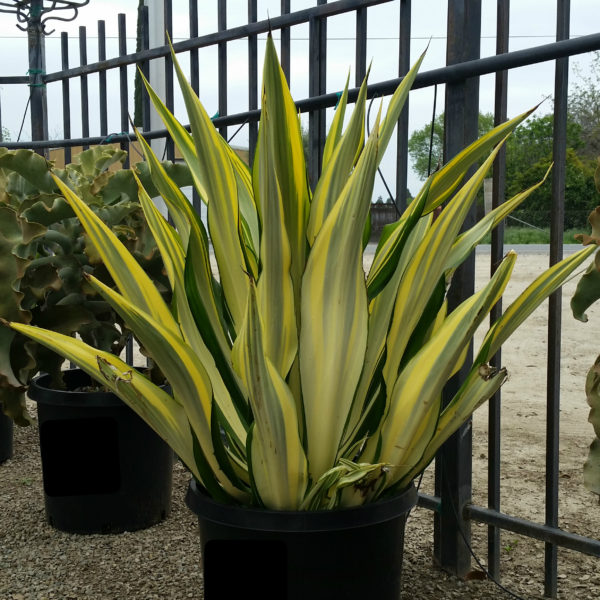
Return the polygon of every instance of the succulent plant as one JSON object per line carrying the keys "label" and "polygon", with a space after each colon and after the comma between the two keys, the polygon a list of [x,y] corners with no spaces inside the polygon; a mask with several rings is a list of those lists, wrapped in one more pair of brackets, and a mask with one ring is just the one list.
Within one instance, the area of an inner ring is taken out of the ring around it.
{"label": "succulent plant", "polygon": [[[0,147],[0,271],[3,283],[0,287],[0,317],[43,327],[68,335],[75,334],[96,348],[117,354],[123,349],[128,335],[118,314],[86,281],[83,274],[93,274],[108,285],[113,285],[111,277],[72,209],[62,196],[50,172],[52,165],[39,155],[29,150],[10,151]],[[161,258],[137,199],[137,184],[131,170],[121,168],[126,156],[124,151],[101,146],[82,152],[73,163],[52,172],[67,186],[77,192],[86,204],[107,223],[165,295],[169,289]],[[8,328],[0,328],[0,407],[20,425],[30,422],[23,395],[29,381],[38,371],[48,372],[52,377],[54,386],[62,386],[61,368],[64,358]],[[141,178],[148,180],[147,169]]]}
{"label": "succulent plant", "polygon": [[[583,469],[585,486],[591,491],[600,496],[600,355],[598,357],[586,376],[585,390],[587,401],[590,407],[589,419],[595,434],[595,438],[590,445],[589,454]],[[588,318],[585,312],[591,305],[600,299],[600,249],[578,283],[576,291],[571,300],[571,307],[574,317],[580,321],[587,322]],[[600,205],[589,216],[588,220],[591,226],[591,234],[580,234],[575,237],[585,245],[600,245]],[[600,159],[595,175],[596,187],[600,193]]]}

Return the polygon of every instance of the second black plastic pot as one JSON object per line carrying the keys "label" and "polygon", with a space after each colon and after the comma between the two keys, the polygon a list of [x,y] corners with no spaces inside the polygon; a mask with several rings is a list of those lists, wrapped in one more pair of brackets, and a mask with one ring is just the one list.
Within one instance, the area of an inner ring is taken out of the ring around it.
{"label": "second black plastic pot", "polygon": [[13,421],[0,410],[0,463],[2,463],[13,457]]}
{"label": "second black plastic pot", "polygon": [[267,600],[400,600],[405,523],[407,514],[416,503],[417,493],[413,486],[394,498],[359,507],[332,511],[271,511],[220,504],[209,498],[193,480],[186,496],[186,504],[198,517],[204,576],[204,600],[213,600],[234,597],[251,596]]}
{"label": "second black plastic pot", "polygon": [[172,484],[173,452],[163,440],[133,411],[111,392],[70,391],[92,384],[91,378],[78,368],[64,372],[67,391],[50,388],[50,378],[46,375],[33,379],[28,394],[37,404],[46,514],[49,523],[57,529],[74,533],[115,533],[146,528],[164,519],[170,511]]}

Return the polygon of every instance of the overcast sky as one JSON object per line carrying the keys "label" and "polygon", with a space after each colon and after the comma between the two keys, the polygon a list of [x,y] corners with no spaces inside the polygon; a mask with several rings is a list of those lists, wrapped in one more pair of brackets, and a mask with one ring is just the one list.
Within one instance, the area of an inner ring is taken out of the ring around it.
{"label": "overcast sky", "polygon": [[[48,24],[57,31],[46,39],[47,73],[60,70],[60,31],[67,31],[71,35],[70,58],[72,66],[79,65],[78,26],[87,26],[88,62],[95,62],[97,55],[97,19],[105,19],[108,37],[107,52],[109,58],[117,55],[117,12],[124,12],[127,16],[128,50],[134,51],[137,0],[91,0],[90,4],[82,8],[76,21],[69,23],[53,21]],[[396,0],[369,9],[367,58],[372,61],[371,82],[397,77],[399,4]],[[431,44],[421,71],[443,66],[445,62],[446,0],[420,0],[412,3],[412,27],[411,56],[414,60],[425,48],[431,37]],[[556,3],[550,0],[522,0],[512,3],[510,25],[510,50],[516,50],[554,41],[556,33]],[[327,91],[332,92],[342,89],[349,69],[353,79],[355,17],[351,14],[328,19],[328,38]],[[508,114],[513,116],[535,105],[542,99],[554,93],[554,63],[545,63],[511,71],[509,75]],[[26,34],[17,29],[14,15],[0,13],[0,48],[3,58],[0,75],[24,75],[28,69]],[[228,44],[229,91],[228,95],[229,113],[247,111],[247,41],[242,40]],[[309,61],[307,25],[292,28],[291,90],[295,99],[307,97]],[[27,86],[0,86],[2,122],[10,131],[12,139],[16,140],[27,99]],[[200,50],[200,97],[210,115],[217,112],[217,55],[215,47]],[[571,0],[571,37],[598,32],[600,25],[600,0]],[[411,96],[410,129],[422,127],[431,118],[433,94],[431,90],[416,90]],[[495,54],[496,1],[483,0],[481,56]],[[48,85],[49,129],[51,138],[62,138],[61,85]],[[200,0],[200,36],[217,30],[217,0]],[[188,38],[188,0],[173,0],[175,40]],[[228,0],[228,27],[240,25],[247,21],[247,0]],[[481,77],[480,95],[481,111],[493,112],[493,76]],[[109,129],[120,132],[118,108],[118,83],[116,77],[109,81],[109,90],[114,90],[114,102],[110,102]],[[80,112],[78,82],[71,85],[72,134],[77,137],[81,131],[77,116]],[[280,13],[280,0],[258,0],[258,20]],[[392,143],[382,169],[392,188],[396,178]],[[585,71],[589,64],[589,55],[571,58],[571,65]],[[316,5],[316,0],[291,0],[292,11]],[[409,176],[409,187],[413,195],[421,184],[412,172]],[[244,128],[232,143],[243,146],[247,143],[247,133]],[[99,126],[93,119],[94,102],[91,103],[91,133],[99,136]],[[89,78],[90,97],[97,93],[97,76]],[[30,139],[30,125],[26,118],[21,139]],[[378,181],[374,195],[386,196],[383,185]],[[182,103],[176,102],[176,114],[185,121]],[[552,110],[552,102],[546,102],[539,110],[543,113]],[[259,40],[259,62],[264,50],[264,35]],[[578,80],[572,67],[570,84]],[[133,93],[130,87],[131,105],[133,111]],[[443,98],[443,89],[439,89],[438,98]],[[182,57],[182,63],[187,71],[187,61]]]}

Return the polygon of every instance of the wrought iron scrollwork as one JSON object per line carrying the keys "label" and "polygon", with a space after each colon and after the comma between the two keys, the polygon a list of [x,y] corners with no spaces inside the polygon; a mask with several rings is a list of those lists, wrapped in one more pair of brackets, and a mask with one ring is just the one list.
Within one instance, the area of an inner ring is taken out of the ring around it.
{"label": "wrought iron scrollwork", "polygon": [[[67,21],[72,21],[78,17],[78,9],[88,4],[91,0],[42,0],[39,2],[32,2],[32,0],[13,0],[12,2],[0,1],[0,12],[16,14],[17,20],[17,27],[25,32],[33,24],[38,24],[43,34],[48,35],[54,32],[46,30],[46,23],[51,20]],[[73,13],[69,16],[43,16],[57,10],[69,10]]]}

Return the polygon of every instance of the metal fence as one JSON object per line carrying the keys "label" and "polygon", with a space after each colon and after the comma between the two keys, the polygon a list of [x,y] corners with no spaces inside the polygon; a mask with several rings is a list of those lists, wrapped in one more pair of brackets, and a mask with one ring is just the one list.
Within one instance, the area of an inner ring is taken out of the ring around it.
{"label": "metal fence", "polygon": [[[309,116],[309,175],[314,179],[319,173],[325,136],[325,109],[336,105],[338,94],[326,93],[327,19],[346,12],[355,14],[355,86],[359,85],[367,69],[367,16],[371,6],[392,1],[399,4],[398,42],[399,77],[369,84],[368,98],[390,95],[410,66],[411,0],[317,0],[310,9],[291,12],[290,0],[281,0],[281,14],[257,22],[257,0],[249,0],[246,25],[227,28],[227,0],[218,0],[218,32],[198,36],[198,0],[189,0],[189,38],[173,44],[176,53],[189,56],[192,88],[200,89],[198,49],[215,46],[218,50],[218,114],[213,123],[225,137],[230,126],[248,126],[250,158],[257,140],[258,102],[258,36],[269,31],[279,32],[281,43],[281,64],[289,79],[291,53],[290,28],[308,23],[310,57],[309,96],[297,102],[298,109]],[[600,541],[564,531],[558,527],[559,380],[561,325],[560,319],[561,295],[553,295],[549,303],[545,519],[543,525],[500,512],[500,395],[489,402],[488,507],[472,505],[472,453],[471,424],[467,424],[447,443],[437,460],[435,495],[420,495],[419,505],[433,510],[435,521],[435,555],[440,565],[462,576],[470,569],[469,537],[471,521],[488,524],[488,567],[492,576],[499,576],[501,529],[545,541],[545,595],[557,597],[557,550],[559,546],[600,557]],[[554,130],[552,189],[553,198],[550,253],[552,263],[561,259],[564,203],[568,57],[600,49],[600,33],[569,40],[570,0],[558,0],[556,42],[517,51],[508,52],[509,0],[497,0],[496,55],[480,58],[481,26],[481,0],[448,0],[447,66],[418,74],[414,88],[445,84],[445,155],[446,161],[477,136],[477,117],[479,110],[479,76],[495,73],[495,123],[507,120],[507,70],[544,61],[555,61]],[[27,76],[0,76],[0,85],[29,86],[33,142],[3,144],[9,148],[33,148],[42,153],[52,147],[63,148],[65,161],[71,161],[71,148],[113,142],[129,148],[129,99],[133,91],[126,67],[136,65],[149,77],[151,61],[164,57],[167,108],[174,109],[173,68],[167,44],[149,49],[148,10],[141,10],[141,51],[127,54],[125,15],[119,15],[119,56],[106,58],[105,22],[98,21],[98,63],[87,64],[87,43],[85,27],[79,30],[79,66],[70,65],[68,34],[61,34],[62,70],[45,74],[35,50],[30,55],[30,70]],[[248,40],[248,111],[230,115],[227,104],[227,44],[236,40]],[[407,171],[408,109],[398,123],[395,199],[400,212],[406,204]],[[47,142],[44,94],[51,85],[62,87],[64,139]],[[454,306],[474,286],[474,255],[454,276],[449,299]],[[119,72],[118,98],[121,132],[111,133],[108,128],[108,110],[114,94],[107,89],[107,72]],[[142,98],[143,128],[147,139],[166,139],[166,157],[174,159],[174,148],[165,130],[150,131],[150,102],[144,91]],[[71,138],[71,85],[78,80],[81,97],[81,138]],[[505,157],[500,152],[493,172],[493,207],[498,206],[505,194]],[[492,265],[503,257],[503,233],[501,228],[492,235]],[[90,115],[89,80],[97,79],[98,114]],[[164,21],[167,34],[172,32],[172,0],[165,0]],[[464,374],[460,373],[450,382],[448,393],[451,398]],[[100,135],[90,136],[90,116],[99,123]],[[357,86],[349,92],[350,101],[357,99]],[[502,307],[496,306],[492,318],[498,318]],[[31,26],[41,30],[39,17]]]}

